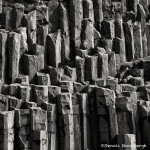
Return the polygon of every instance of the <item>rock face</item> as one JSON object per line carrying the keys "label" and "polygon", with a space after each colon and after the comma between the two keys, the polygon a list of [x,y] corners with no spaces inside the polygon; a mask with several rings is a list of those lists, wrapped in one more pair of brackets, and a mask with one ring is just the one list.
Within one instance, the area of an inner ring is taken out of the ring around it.
{"label": "rock face", "polygon": [[150,150],[150,62],[150,11],[149,13],[150,0],[10,0],[0,0],[0,150],[106,150]]}
{"label": "rock face", "polygon": [[58,67],[60,65],[61,61],[61,34],[59,29],[58,31],[57,31],[54,33],[49,34],[47,37],[47,43],[48,53],[48,57],[49,63],[48,64],[54,67]]}
{"label": "rock face", "polygon": [[20,45],[21,35],[17,33],[13,32],[10,32],[8,38],[8,42],[9,40],[8,45],[9,61],[9,78],[11,81],[13,83],[18,75],[19,75],[19,68],[20,52]]}

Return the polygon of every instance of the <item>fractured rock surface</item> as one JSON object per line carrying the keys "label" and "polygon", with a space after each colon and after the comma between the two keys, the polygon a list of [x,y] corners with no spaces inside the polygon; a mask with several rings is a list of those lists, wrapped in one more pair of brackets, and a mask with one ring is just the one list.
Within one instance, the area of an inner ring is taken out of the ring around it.
{"label": "fractured rock surface", "polygon": [[0,0],[0,150],[106,150],[150,150],[150,63],[150,0],[10,0]]}

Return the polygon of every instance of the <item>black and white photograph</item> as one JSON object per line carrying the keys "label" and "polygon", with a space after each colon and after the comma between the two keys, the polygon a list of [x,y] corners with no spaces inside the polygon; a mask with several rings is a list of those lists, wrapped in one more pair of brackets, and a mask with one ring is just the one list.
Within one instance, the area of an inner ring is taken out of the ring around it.
{"label": "black and white photograph", "polygon": [[150,150],[150,0],[0,0],[0,150]]}

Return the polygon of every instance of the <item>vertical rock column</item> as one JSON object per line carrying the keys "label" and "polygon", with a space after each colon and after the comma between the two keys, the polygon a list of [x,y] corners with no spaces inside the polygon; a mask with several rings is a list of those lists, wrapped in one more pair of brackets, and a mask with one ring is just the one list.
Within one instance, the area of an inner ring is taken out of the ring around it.
{"label": "vertical rock column", "polygon": [[8,102],[9,96],[7,95],[0,94],[0,111],[8,111]]}
{"label": "vertical rock column", "polygon": [[78,118],[79,114],[79,109],[78,105],[73,105],[72,97],[71,94],[67,93],[63,93],[63,94],[58,95],[58,110],[59,114],[60,114],[58,119],[59,119],[59,129],[60,136],[59,134],[60,139],[59,144],[62,150],[70,150],[81,149],[81,144],[80,129],[80,125],[79,121],[80,119]]}
{"label": "vertical rock column", "polygon": [[115,31],[114,24],[114,20],[110,19],[105,19],[107,20],[102,21],[102,32],[105,38],[108,39],[113,39],[115,36]]}
{"label": "vertical rock column", "polygon": [[58,95],[58,111],[60,115],[59,118],[59,129],[60,129],[59,131],[60,135],[59,134],[60,139],[59,144],[62,150],[67,150],[71,149],[73,150],[75,149],[74,136],[74,132],[73,119],[73,115],[70,115],[73,113],[71,99],[71,95],[67,93],[66,94],[62,94]]}
{"label": "vertical rock column", "polygon": [[15,111],[15,117],[16,115],[15,120],[16,125],[15,136],[16,134],[15,139],[15,149],[19,150],[22,149],[30,149],[31,147],[31,131],[30,124],[31,126],[30,113],[30,109],[20,109]]}
{"label": "vertical rock column", "polygon": [[[134,105],[132,104],[131,97],[127,97],[123,96],[121,97],[117,97],[116,100],[117,115],[118,123],[119,134],[134,134],[136,129],[135,128],[134,123],[135,125],[134,114]],[[129,118],[130,122],[128,120]]]}
{"label": "vertical rock column", "polygon": [[84,93],[79,95],[80,103],[81,120],[81,139],[82,149],[89,149],[91,148],[90,141],[90,130],[89,115],[89,103],[88,94]]}
{"label": "vertical rock column", "polygon": [[58,143],[57,130],[57,126],[56,122],[57,116],[57,111],[56,104],[48,103],[43,103],[42,108],[47,111],[47,126],[48,130],[47,128],[48,132],[47,130],[48,134],[48,150],[57,150],[58,148]]}
{"label": "vertical rock column", "polygon": [[18,76],[19,72],[19,68],[20,52],[20,45],[21,35],[17,33],[13,32],[10,32],[8,38],[8,49],[9,53],[8,51],[9,57],[9,79],[12,84]]}
{"label": "vertical rock column", "polygon": [[96,90],[95,92],[96,86],[94,85],[91,85],[87,86],[86,94],[87,93],[88,93],[89,105],[89,115],[90,131],[90,149],[99,149],[100,142],[99,141],[99,129],[98,120],[98,116],[96,106],[96,93],[95,95]]}
{"label": "vertical rock column", "polygon": [[21,24],[22,19],[24,15],[24,6],[18,3],[17,3],[13,5],[12,14],[13,21],[12,22],[12,27],[13,29],[17,29]]}
{"label": "vertical rock column", "polygon": [[123,63],[126,61],[126,55],[125,44],[125,40],[123,27],[123,23],[122,16],[118,16],[115,20],[115,37],[114,41],[113,50],[115,53],[115,54],[119,54],[120,58],[120,62]]}
{"label": "vertical rock column", "polygon": [[23,69],[24,74],[28,75],[29,77],[29,81],[30,83],[34,83],[35,79],[35,76],[38,71],[37,66],[37,57],[34,55],[32,55],[24,54],[23,59],[24,71]]}
{"label": "vertical rock column", "polygon": [[1,132],[0,143],[0,149],[5,150],[14,150],[14,111],[3,111],[5,112],[1,112],[0,115],[0,123],[1,121],[0,128]]}
{"label": "vertical rock column", "polygon": [[48,150],[48,141],[47,126],[47,112],[39,108],[31,108],[31,131],[32,137],[31,135],[32,140],[31,149],[33,150],[37,149],[35,150]]}
{"label": "vertical rock column", "polygon": [[20,58],[19,69],[19,73],[22,73],[23,71],[23,57],[24,53],[28,51],[27,36],[27,28],[25,27],[22,27],[18,28],[18,33],[21,34],[20,47]]}
{"label": "vertical rock column", "polygon": [[36,130],[34,131],[33,132],[33,137],[32,141],[33,139],[32,146],[32,150],[36,149],[37,150],[48,150],[48,145],[47,132],[44,130],[39,130],[41,131]]}
{"label": "vertical rock column", "polygon": [[82,47],[89,50],[90,49],[92,48],[93,50],[94,46],[94,32],[93,25],[92,21],[88,18],[89,19],[85,18],[87,19],[83,19],[82,24],[82,30],[81,34],[82,32],[81,36],[82,40],[81,38],[82,42],[83,47],[82,45]]}
{"label": "vertical rock column", "polygon": [[48,89],[49,102],[56,104],[57,102],[57,94],[58,96],[61,92],[61,87],[57,86],[49,86]]}
{"label": "vertical rock column", "polygon": [[20,91],[20,96],[23,102],[29,102],[30,98],[30,90],[31,90],[30,86],[20,86],[20,90],[19,93]]}
{"label": "vertical rock column", "polygon": [[47,44],[46,44],[48,32],[49,30],[49,23],[48,25],[49,19],[49,13],[48,6],[44,4],[40,5],[42,4],[38,5],[36,5],[36,13],[37,11],[36,16],[37,14],[36,18],[37,16],[36,20],[37,18],[37,24],[36,43],[39,45],[43,46],[43,50],[44,60],[45,64],[47,64]]}
{"label": "vertical rock column", "polygon": [[44,68],[45,63],[44,60],[44,47],[36,44],[33,44],[31,47],[31,52],[30,50],[31,54],[32,54],[36,56],[37,60],[37,64],[35,64],[37,67],[37,71],[42,71]]}
{"label": "vertical rock column", "polygon": [[58,85],[59,83],[60,80],[61,82],[61,78],[64,73],[64,69],[60,68],[54,68],[49,66],[49,70],[51,83],[53,85]]}
{"label": "vertical rock column", "polygon": [[146,13],[142,5],[140,4],[138,4],[137,7],[137,19],[141,24],[142,39],[143,44],[143,48],[144,56],[148,56],[145,54],[149,54],[149,50],[147,46],[148,46],[149,40],[146,34],[146,19],[147,21],[146,16],[147,18]]}
{"label": "vertical rock column", "polygon": [[114,40],[114,45],[113,49],[115,53],[115,54],[119,54],[120,58],[120,62],[122,63],[126,62],[126,57],[125,44],[125,40],[120,38],[117,38],[117,36]]}
{"label": "vertical rock column", "polygon": [[102,4],[102,0],[95,0],[93,1],[94,9],[94,19],[95,21],[94,25],[95,23],[95,27],[99,32],[100,26],[100,24],[103,20],[103,11]]}
{"label": "vertical rock column", "polygon": [[33,44],[31,47],[32,51],[31,49],[30,52],[32,54],[28,55],[30,54],[24,54],[23,57],[23,67],[24,65],[23,73],[27,75],[29,75],[29,81],[32,83],[36,82],[35,81],[36,74],[38,71],[42,71],[44,68],[44,61],[43,46],[37,45],[38,44]]}
{"label": "vertical rock column", "polygon": [[85,58],[82,58],[77,56],[75,60],[75,63],[77,75],[77,81],[80,82],[84,82],[85,78]]}
{"label": "vertical rock column", "polygon": [[139,2],[139,0],[127,0],[126,3],[127,11],[135,11],[133,12],[137,13],[137,5]]}
{"label": "vertical rock column", "polygon": [[124,16],[127,11],[126,3],[127,1],[126,0],[122,0],[121,3],[122,7],[122,11],[123,15]]}
{"label": "vertical rock column", "polygon": [[69,3],[69,7],[70,13],[69,11],[70,16],[69,20],[70,19],[71,36],[71,41],[74,43],[75,47],[79,47],[80,45],[80,38],[81,30],[83,15],[83,11],[82,0],[70,0]]}
{"label": "vertical rock column", "polygon": [[147,34],[145,34],[142,39],[143,49],[143,57],[147,57],[148,55],[148,39],[146,35]]}
{"label": "vertical rock column", "polygon": [[62,64],[66,64],[66,62],[70,60],[70,39],[69,24],[69,18],[67,3],[61,3],[60,6],[59,10],[60,16],[60,22],[61,38],[61,52]]}
{"label": "vertical rock column", "polygon": [[59,28],[59,9],[58,11],[59,7],[59,3],[58,0],[52,0],[48,2],[48,9],[49,19],[48,17],[49,21],[49,33],[56,32]]}
{"label": "vertical rock column", "polygon": [[44,46],[46,45],[46,39],[48,32],[48,25],[47,24],[45,25],[38,25],[37,28],[37,44]]}
{"label": "vertical rock column", "polygon": [[23,26],[27,27],[28,42],[28,48],[31,49],[31,45],[34,43],[36,43],[36,31],[37,27],[36,20],[36,10],[33,11],[28,13],[29,14],[24,15],[23,20]]}
{"label": "vertical rock column", "polygon": [[[123,150],[121,149],[128,150],[137,150],[136,143],[136,136],[133,134],[124,134],[122,135],[117,135],[117,141],[118,145],[119,145],[121,146],[117,149],[119,150]],[[128,148],[127,146],[128,144]]]}
{"label": "vertical rock column", "polygon": [[0,0],[0,13],[2,13],[2,0]]}
{"label": "vertical rock column", "polygon": [[80,119],[79,106],[78,99],[74,100],[73,98],[73,94],[72,96],[73,110],[73,116],[74,130],[74,134],[75,146],[75,150],[81,150],[81,134]]}
{"label": "vertical rock column", "polygon": [[130,61],[134,59],[135,50],[134,49],[134,45],[133,30],[133,26],[131,22],[127,22],[123,24],[124,28],[125,37],[126,51],[126,55],[127,61]]}
{"label": "vertical rock column", "polygon": [[109,56],[108,62],[109,76],[110,76],[114,77],[117,73],[117,69],[116,66],[117,68],[116,60],[116,56],[114,52],[112,52]]}
{"label": "vertical rock column", "polygon": [[[5,26],[5,29],[12,29],[12,8],[11,7],[7,7],[7,11],[6,11],[2,13],[1,14],[1,23],[0,24]],[[2,20],[2,18],[3,18],[3,19]]]}
{"label": "vertical rock column", "polygon": [[37,44],[43,46],[43,50],[44,60],[45,64],[47,64],[47,46],[46,42],[47,42],[48,29],[48,25],[47,24],[45,25],[38,25],[37,28]]}
{"label": "vertical rock column", "polygon": [[97,77],[97,63],[98,57],[96,56],[87,56],[85,59],[85,80],[87,81],[91,81],[96,79]]}
{"label": "vertical rock column", "polygon": [[94,23],[94,14],[93,5],[93,1],[91,0],[83,0],[83,18],[89,18],[92,22],[93,25]]}
{"label": "vertical rock column", "polygon": [[115,24],[114,22],[115,26],[115,37],[118,38],[124,39],[124,34],[123,27],[123,23],[122,16],[119,15],[121,14],[116,14],[118,15],[115,19]]}
{"label": "vertical rock column", "polygon": [[102,5],[103,3],[103,14],[104,18],[111,18],[112,16],[110,12],[111,0],[107,0],[103,1]]}
{"label": "vertical rock column", "polygon": [[40,85],[33,85],[33,93],[34,101],[36,102],[38,106],[42,106],[42,103],[47,102],[48,102],[48,86],[42,85],[44,86]]}
{"label": "vertical rock column", "polygon": [[133,30],[134,40],[135,56],[135,59],[142,58],[143,58],[143,48],[142,39],[141,24],[138,24],[136,21],[133,26]]}
{"label": "vertical rock column", "polygon": [[100,140],[100,144],[109,144],[113,141],[115,137],[118,133],[118,129],[117,118],[115,104],[115,94],[113,90],[111,90],[103,88],[96,88],[96,94],[97,108],[97,112],[99,116],[99,130]]}
{"label": "vertical rock column", "polygon": [[109,76],[108,63],[108,54],[99,54],[98,57],[98,77],[101,78],[107,78]]}
{"label": "vertical rock column", "polygon": [[137,137],[138,141],[137,139],[138,143],[136,144],[146,144],[147,148],[150,148],[150,138],[149,136],[150,132],[149,123],[150,125],[149,118],[150,111],[149,106],[150,108],[150,102],[148,101],[139,101],[138,104],[138,112],[139,116],[138,121],[138,128]]}
{"label": "vertical rock column", "polygon": [[139,4],[141,4],[143,7],[145,11],[146,15],[148,15],[149,11],[148,9],[150,8],[148,8],[149,4],[149,0],[138,0]]}
{"label": "vertical rock column", "polygon": [[149,60],[145,60],[147,61],[144,61],[144,67],[143,65],[144,71],[144,81],[150,81],[150,75],[149,77],[150,72],[150,68],[149,70],[150,66],[149,68],[150,64],[150,61]]}
{"label": "vertical rock column", "polygon": [[[146,25],[146,31],[147,41],[147,45],[148,53],[147,53],[149,57],[150,53],[150,25],[149,21]],[[146,54],[146,56],[147,56],[147,55]]]}
{"label": "vertical rock column", "polygon": [[54,33],[48,34],[47,39],[47,43],[48,59],[48,64],[52,66],[58,68],[61,63],[61,34],[59,29],[58,31],[57,31]]}
{"label": "vertical rock column", "polygon": [[7,33],[5,31],[1,30],[0,33],[0,63],[1,61],[0,66],[0,84],[1,84],[5,83],[6,77],[6,72],[7,58],[8,58],[6,48],[7,50]]}

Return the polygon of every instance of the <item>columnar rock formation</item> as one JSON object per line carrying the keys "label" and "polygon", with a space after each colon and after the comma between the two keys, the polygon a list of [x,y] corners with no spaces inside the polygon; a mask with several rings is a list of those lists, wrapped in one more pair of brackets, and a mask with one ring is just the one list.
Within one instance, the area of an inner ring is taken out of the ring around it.
{"label": "columnar rock formation", "polygon": [[0,150],[106,150],[110,150],[114,149],[123,150],[150,150],[150,115],[150,49],[150,0],[44,0],[4,0],[0,0],[0,132]]}

